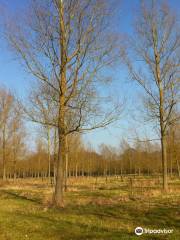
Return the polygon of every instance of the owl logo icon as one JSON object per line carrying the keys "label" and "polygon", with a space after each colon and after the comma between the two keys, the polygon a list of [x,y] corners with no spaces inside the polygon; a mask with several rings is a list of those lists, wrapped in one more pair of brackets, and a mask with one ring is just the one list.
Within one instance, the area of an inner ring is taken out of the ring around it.
{"label": "owl logo icon", "polygon": [[135,234],[139,236],[143,234],[143,228],[141,227],[136,227],[135,230]]}

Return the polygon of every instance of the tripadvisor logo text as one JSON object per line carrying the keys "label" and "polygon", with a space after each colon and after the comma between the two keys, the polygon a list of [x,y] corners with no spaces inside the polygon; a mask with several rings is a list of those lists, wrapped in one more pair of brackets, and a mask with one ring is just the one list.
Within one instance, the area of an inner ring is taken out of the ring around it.
{"label": "tripadvisor logo text", "polygon": [[173,229],[148,229],[144,228],[144,229],[141,227],[136,227],[135,230],[135,234],[139,236],[143,234],[169,234],[173,233]]}

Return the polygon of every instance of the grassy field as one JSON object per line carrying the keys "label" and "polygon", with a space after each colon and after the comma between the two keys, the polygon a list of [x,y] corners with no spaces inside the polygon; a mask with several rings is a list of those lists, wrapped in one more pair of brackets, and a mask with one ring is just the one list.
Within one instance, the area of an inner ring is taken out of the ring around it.
{"label": "grassy field", "polygon": [[[82,178],[77,180],[73,179],[69,179],[69,190],[65,194],[65,200],[66,204],[64,209],[56,209],[51,207],[51,201],[52,188],[47,183],[40,180],[17,180],[16,184],[11,182],[8,184],[2,184],[0,188],[0,240],[72,240],[100,239],[103,240],[149,239],[176,240],[180,239],[180,214],[179,210],[180,202],[180,181],[176,179],[171,180],[169,192],[164,196],[161,192],[159,179],[143,178],[137,178],[131,182],[128,178],[120,179],[112,178],[108,179],[107,185],[104,178],[97,179],[93,178],[85,179]],[[173,229],[173,234],[144,234],[140,236],[135,236],[134,229],[138,226],[151,229]]]}

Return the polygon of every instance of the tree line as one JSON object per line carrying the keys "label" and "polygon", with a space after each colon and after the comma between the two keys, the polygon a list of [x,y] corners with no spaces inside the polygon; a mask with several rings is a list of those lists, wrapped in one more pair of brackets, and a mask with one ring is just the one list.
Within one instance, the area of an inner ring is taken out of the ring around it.
{"label": "tree line", "polygon": [[[162,172],[161,153],[160,144],[151,143],[147,140],[136,139],[133,144],[128,143],[125,139],[120,142],[119,147],[113,147],[102,143],[96,151],[90,145],[83,143],[83,137],[79,134],[74,134],[67,140],[68,148],[68,166],[64,170],[68,180],[69,177],[105,177],[106,179],[110,176],[121,176],[132,175],[136,176],[147,175],[160,175]],[[16,133],[16,141],[14,141],[14,136],[7,138],[5,144],[3,142],[1,137],[1,156],[4,152],[6,153],[1,164],[1,170],[0,174],[3,179],[14,179],[16,182],[16,178],[33,178],[48,179],[50,185],[54,185],[56,180],[55,178],[57,166],[57,140],[55,135],[51,130],[50,138],[49,140],[44,129],[39,134],[36,140],[36,150],[29,152],[27,144],[24,143],[25,137],[25,128],[22,124]],[[176,125],[168,131],[167,166],[167,172],[170,177],[176,176],[180,176],[179,158],[180,156],[180,126]],[[6,119],[6,121],[14,126],[14,121]],[[23,115],[21,115],[21,119],[17,119],[23,123]],[[6,104],[8,104],[8,98],[6,98]],[[10,92],[6,92],[9,97]],[[15,130],[9,126],[9,129]],[[50,140],[50,146],[48,146]]]}

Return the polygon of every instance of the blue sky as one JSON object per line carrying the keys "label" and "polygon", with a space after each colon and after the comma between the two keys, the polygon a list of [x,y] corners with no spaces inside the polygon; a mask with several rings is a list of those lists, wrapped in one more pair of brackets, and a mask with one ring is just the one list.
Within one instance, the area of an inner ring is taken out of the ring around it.
{"label": "blue sky", "polygon": [[[134,121],[132,115],[137,114],[137,109],[141,108],[141,105],[138,96],[140,89],[134,84],[127,79],[127,74],[122,70],[122,66],[116,67],[113,71],[114,80],[113,91],[122,99],[126,98],[126,107],[123,113],[119,122],[110,126],[106,129],[100,129],[84,135],[85,142],[90,142],[95,148],[102,143],[110,144],[114,146],[118,146],[122,137],[133,138],[135,132],[139,133],[142,136],[148,135],[151,139],[155,134],[151,129],[150,125],[147,124],[146,127],[142,122]],[[27,74],[19,63],[14,59],[12,55],[9,51],[5,41],[0,37],[0,84],[9,88],[20,96],[25,97],[28,92],[28,88],[30,85],[30,81],[32,77]],[[133,19],[135,12],[139,5],[140,0],[118,0],[122,2],[121,3],[117,11],[117,15],[114,28],[121,33],[127,33],[132,34],[132,27]],[[27,4],[28,0],[0,0],[0,4],[5,4],[10,10],[15,11],[23,7]],[[168,3],[178,12],[180,12],[180,0],[169,0]]]}

